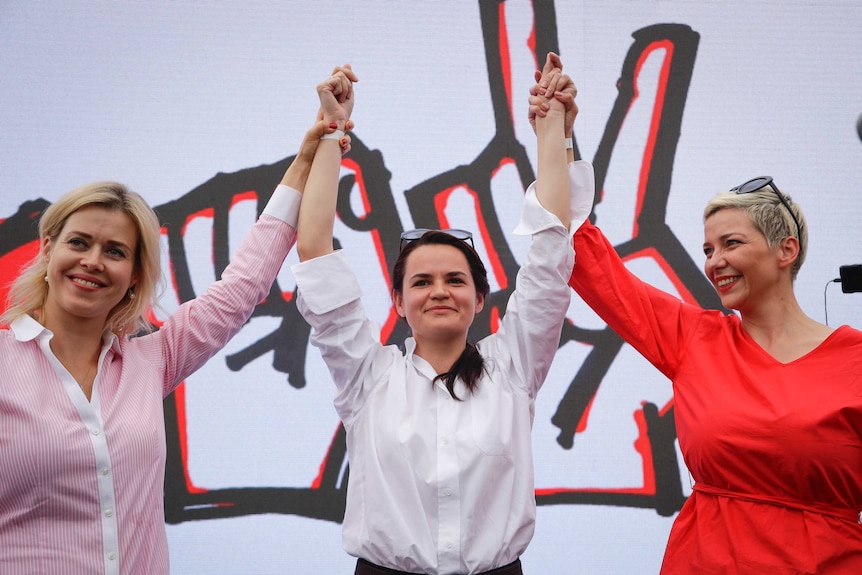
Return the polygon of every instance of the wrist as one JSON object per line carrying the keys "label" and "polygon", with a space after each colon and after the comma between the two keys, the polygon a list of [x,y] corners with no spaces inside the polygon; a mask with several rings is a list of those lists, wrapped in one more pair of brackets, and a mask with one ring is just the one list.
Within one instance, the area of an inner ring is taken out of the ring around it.
{"label": "wrist", "polygon": [[542,138],[555,139],[562,137],[565,133],[564,127],[560,116],[536,117],[535,131],[537,136]]}
{"label": "wrist", "polygon": [[337,129],[331,133],[324,134],[320,136],[320,140],[336,140],[340,141],[344,137],[345,133],[342,129]]}
{"label": "wrist", "polygon": [[331,127],[337,130],[343,131],[347,131],[346,125],[348,124],[349,120],[338,118],[334,118],[330,119],[324,118],[324,122]]}

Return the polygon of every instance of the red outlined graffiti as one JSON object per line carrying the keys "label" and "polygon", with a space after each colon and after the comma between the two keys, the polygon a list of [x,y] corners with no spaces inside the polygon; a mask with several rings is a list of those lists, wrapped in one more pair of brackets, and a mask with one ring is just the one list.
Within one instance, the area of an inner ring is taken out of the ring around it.
{"label": "red outlined graffiti", "polygon": [[[623,62],[616,99],[593,160],[600,203],[613,152],[629,110],[638,97],[638,79],[646,58],[660,56],[662,62],[637,184],[637,201],[629,239],[616,247],[625,260],[648,259],[654,261],[685,299],[705,307],[720,308],[713,290],[665,222],[674,159],[700,35],[683,25],[660,24],[638,30]],[[470,332],[475,341],[495,330],[513,288],[518,266],[500,221],[491,188],[502,172],[515,173],[523,190],[536,177],[525,147],[515,135],[510,48],[503,1],[479,1],[495,135],[475,158],[403,191],[415,227],[448,227],[447,204],[457,193],[470,199],[481,245],[497,286]],[[263,513],[281,513],[339,522],[343,515],[349,469],[343,428],[336,428],[316,474],[307,486],[210,488],[196,484],[189,470],[189,446],[186,423],[187,397],[183,386],[164,402],[168,454],[165,485],[166,520],[171,523]],[[179,302],[196,297],[189,262],[200,255],[188,253],[184,240],[186,224],[194,214],[207,213],[212,219],[213,246],[212,266],[218,278],[229,262],[230,208],[240,199],[256,198],[259,214],[292,158],[276,163],[218,175],[174,200],[156,207],[167,243],[171,285]],[[672,515],[684,501],[676,452],[672,402],[661,406],[644,400],[633,415],[639,433],[633,455],[640,458],[644,481],[637,485],[613,488],[540,487],[536,494],[539,505],[582,504],[652,508],[662,515]],[[399,248],[399,235],[403,229],[383,152],[369,149],[358,134],[353,134],[352,151],[344,161],[337,205],[339,220],[350,232],[369,233],[385,283]],[[276,327],[225,358],[227,369],[239,373],[254,360],[271,354],[272,371],[285,375],[286,383],[300,394],[307,386],[332,385],[323,381],[308,381],[305,365],[309,328],[296,311],[294,294],[276,283],[252,316],[274,318]],[[560,430],[554,449],[574,450],[576,434],[589,427],[590,408],[610,368],[625,344],[611,329],[588,329],[571,322],[565,325],[560,345],[574,341],[588,345],[591,349],[561,395],[551,422]],[[35,220],[47,204],[40,199],[22,204],[16,214],[0,223],[0,277],[13,278],[22,263],[37,252]],[[548,51],[559,51],[554,3],[537,1],[533,6],[534,27],[526,41],[539,63]],[[407,335],[406,328],[391,308],[380,335],[384,343],[401,343]]]}
{"label": "red outlined graffiti", "polygon": [[[664,55],[639,177],[636,206],[631,239],[615,247],[625,261],[645,257],[654,260],[685,299],[701,306],[717,309],[721,307],[714,291],[666,223],[665,218],[675,152],[680,133],[684,104],[693,70],[699,35],[685,25],[655,25],[633,33],[635,40],[624,61],[621,76],[617,83],[618,95],[593,162],[596,174],[597,204],[601,202],[613,148],[632,103],[638,98],[637,83],[643,62],[654,51],[663,50]],[[676,438],[672,403],[661,408],[646,401],[636,417],[641,434],[637,444],[643,458],[644,482],[639,489],[602,490],[598,489],[566,489],[546,490],[537,496],[542,503],[584,503],[655,508],[660,515],[670,515],[679,510],[684,500],[674,442]],[[593,331],[566,326],[561,344],[574,340],[590,344],[592,349],[561,401],[551,421],[561,430],[557,442],[565,448],[572,449],[575,434],[612,363],[625,343],[609,328]]]}

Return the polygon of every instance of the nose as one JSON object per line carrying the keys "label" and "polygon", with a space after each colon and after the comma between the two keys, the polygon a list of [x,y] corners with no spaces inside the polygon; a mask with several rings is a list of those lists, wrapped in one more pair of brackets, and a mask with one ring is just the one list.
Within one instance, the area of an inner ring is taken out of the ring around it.
{"label": "nose", "polygon": [[98,250],[92,249],[84,253],[81,258],[81,265],[87,269],[95,271],[101,271],[104,269],[104,265],[102,261]]}
{"label": "nose", "polygon": [[431,293],[431,297],[435,299],[445,299],[449,297],[449,292],[448,287],[446,283],[442,281],[438,281],[433,284],[433,288]]}
{"label": "nose", "polygon": [[720,268],[725,265],[723,253],[720,249],[716,249],[711,255],[706,258],[704,265],[705,274],[710,278],[712,277],[713,270]]}

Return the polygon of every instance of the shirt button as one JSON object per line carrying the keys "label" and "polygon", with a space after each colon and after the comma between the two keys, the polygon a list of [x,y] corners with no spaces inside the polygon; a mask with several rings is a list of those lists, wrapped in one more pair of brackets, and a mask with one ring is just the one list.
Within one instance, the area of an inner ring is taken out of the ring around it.
{"label": "shirt button", "polygon": [[105,516],[109,518],[113,516],[113,511],[110,509],[109,509],[104,512]]}
{"label": "shirt button", "polygon": [[446,549],[450,551],[453,549],[453,544],[451,542],[446,544]]}
{"label": "shirt button", "polygon": [[109,552],[107,556],[109,560],[113,560],[112,561],[116,559],[117,555],[115,552]]}
{"label": "shirt button", "polygon": [[448,445],[449,441],[450,440],[446,437],[442,438],[442,444],[444,445]]}
{"label": "shirt button", "polygon": [[452,490],[450,488],[446,488],[442,491],[445,496],[449,496],[452,494]]}
{"label": "shirt button", "polygon": [[105,476],[109,474],[109,469],[106,467],[102,467],[99,471],[101,475]]}
{"label": "shirt button", "polygon": [[94,429],[91,431],[92,435],[96,436],[100,435],[100,430],[98,429]]}

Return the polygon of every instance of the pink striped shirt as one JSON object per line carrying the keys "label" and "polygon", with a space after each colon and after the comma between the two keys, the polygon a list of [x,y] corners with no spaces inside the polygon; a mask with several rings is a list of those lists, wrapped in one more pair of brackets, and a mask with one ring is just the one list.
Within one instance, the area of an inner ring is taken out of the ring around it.
{"label": "pink striped shirt", "polygon": [[166,453],[162,399],[224,346],[248,319],[256,306],[267,294],[294,240],[300,193],[280,185],[258,221],[253,225],[220,279],[199,297],[180,306],[156,333],[131,339],[107,338],[102,350],[91,402],[87,401],[76,382],[50,351],[48,343],[53,334],[28,315],[13,321],[10,330],[0,330],[0,571],[3,575],[164,574],[170,572],[163,508],[163,487]]}

